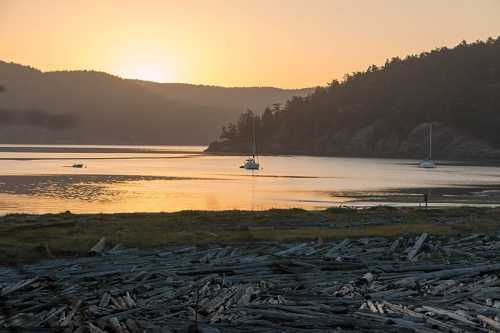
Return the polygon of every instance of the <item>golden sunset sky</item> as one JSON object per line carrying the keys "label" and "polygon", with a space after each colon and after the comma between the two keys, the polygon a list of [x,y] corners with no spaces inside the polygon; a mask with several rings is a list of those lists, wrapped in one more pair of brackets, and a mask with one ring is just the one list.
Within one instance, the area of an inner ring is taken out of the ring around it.
{"label": "golden sunset sky", "polygon": [[0,60],[29,65],[44,71],[57,70],[88,69],[104,71],[124,77],[158,81],[233,86],[259,86],[304,87],[323,85],[335,78],[341,78],[345,73],[363,69],[372,64],[383,64],[386,58],[411,54],[442,46],[454,46],[462,40],[472,41],[500,35],[500,0],[210,0],[0,0]]}

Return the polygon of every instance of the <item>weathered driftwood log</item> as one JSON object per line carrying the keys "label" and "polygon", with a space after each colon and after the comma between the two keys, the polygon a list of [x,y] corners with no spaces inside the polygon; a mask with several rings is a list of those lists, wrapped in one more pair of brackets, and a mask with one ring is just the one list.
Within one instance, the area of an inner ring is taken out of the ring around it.
{"label": "weathered driftwood log", "polygon": [[499,322],[495,320],[482,315],[478,315],[477,317],[480,321],[493,328],[496,330],[500,331],[500,324]]}
{"label": "weathered driftwood log", "polygon": [[108,322],[109,322],[109,329],[110,329],[112,333],[124,333],[124,330],[119,321],[116,317],[112,317],[114,318],[110,318]]}
{"label": "weathered driftwood log", "polygon": [[465,317],[456,313],[452,311],[446,310],[424,305],[422,308],[430,312],[446,316],[471,326],[476,326],[477,324],[471,321]]}
{"label": "weathered driftwood log", "polygon": [[415,244],[411,249],[408,255],[407,259],[410,261],[415,261],[418,253],[426,240],[428,236],[428,234],[427,233],[423,233],[418,239]]}
{"label": "weathered driftwood log", "polygon": [[82,302],[81,300],[77,300],[72,306],[72,310],[71,311],[61,323],[60,325],[61,327],[65,327],[69,325],[71,323],[74,316],[79,309]]}
{"label": "weathered driftwood log", "polygon": [[139,326],[136,321],[130,318],[128,319],[127,319],[125,323],[130,333],[142,333],[142,331],[140,327]]}
{"label": "weathered driftwood log", "polygon": [[105,331],[95,325],[91,323],[87,323],[87,327],[90,333],[106,333]]}
{"label": "weathered driftwood log", "polygon": [[287,249],[274,253],[274,255],[279,256],[289,255],[304,249],[305,248],[310,244],[306,243],[303,243],[298,245],[297,245]]}
{"label": "weathered driftwood log", "polygon": [[338,244],[337,244],[330,249],[324,256],[328,258],[335,257],[338,255],[338,252],[345,248],[351,243],[350,239],[344,239],[343,241]]}
{"label": "weathered driftwood log", "polygon": [[[340,329],[363,332],[486,332],[498,329],[500,312],[500,265],[496,260],[500,255],[499,237],[482,235],[457,239],[443,236],[420,236],[408,252],[414,251],[413,258],[419,258],[418,263],[406,260],[407,256],[392,255],[387,249],[394,240],[377,237],[329,242],[312,242],[289,245],[271,243],[231,246],[177,247],[155,250],[115,249],[111,255],[51,260],[24,266],[21,270],[11,267],[0,267],[0,328],[50,329],[97,333],[124,333],[185,331],[187,325],[197,319],[200,325],[210,324],[206,329],[228,333],[251,331],[268,332],[329,332]],[[467,251],[471,255],[466,257],[451,250],[445,260],[436,255],[420,256],[425,244],[427,253],[445,248]],[[395,250],[404,249],[410,238],[400,238]]]}
{"label": "weathered driftwood log", "polygon": [[417,274],[414,276],[402,279],[395,282],[396,286],[407,287],[414,287],[416,282],[427,280],[436,279],[447,279],[453,277],[468,277],[472,276],[500,270],[500,264],[493,264],[489,265],[482,265],[474,267],[459,268],[455,269],[446,270]]}
{"label": "weathered driftwood log", "polygon": [[100,254],[104,251],[106,244],[106,239],[107,238],[103,237],[89,250],[89,254],[96,255],[96,254]]}
{"label": "weathered driftwood log", "polygon": [[397,250],[401,243],[403,239],[404,238],[400,237],[399,238],[393,241],[389,249],[390,254],[391,253],[393,253]]}
{"label": "weathered driftwood log", "polygon": [[23,288],[34,283],[38,278],[36,277],[34,278],[28,279],[20,281],[9,286],[2,288],[0,292],[0,296],[5,296],[7,295]]}

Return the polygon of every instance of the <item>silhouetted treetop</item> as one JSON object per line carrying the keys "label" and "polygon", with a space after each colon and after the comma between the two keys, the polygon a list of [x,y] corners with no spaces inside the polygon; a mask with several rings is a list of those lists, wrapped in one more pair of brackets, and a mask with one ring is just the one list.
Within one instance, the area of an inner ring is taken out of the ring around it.
{"label": "silhouetted treetop", "polygon": [[[266,110],[258,120],[262,119],[257,134],[261,151],[279,153],[297,153],[358,156],[411,156],[421,154],[420,147],[423,135],[421,125],[431,122],[436,123],[437,129],[436,135],[445,141],[435,143],[443,156],[466,156],[468,150],[472,151],[480,149],[482,153],[500,146],[500,38],[470,43],[463,42],[453,48],[441,48],[415,55],[410,55],[403,59],[396,57],[387,60],[382,66],[372,65],[365,71],[346,74],[341,82],[334,80],[324,87],[319,87],[310,95],[303,97],[293,97],[281,108]],[[249,126],[241,123],[244,117],[234,126],[225,126],[233,130],[222,134],[221,141],[213,143],[209,149],[216,151],[245,151],[248,140],[240,129]]]}

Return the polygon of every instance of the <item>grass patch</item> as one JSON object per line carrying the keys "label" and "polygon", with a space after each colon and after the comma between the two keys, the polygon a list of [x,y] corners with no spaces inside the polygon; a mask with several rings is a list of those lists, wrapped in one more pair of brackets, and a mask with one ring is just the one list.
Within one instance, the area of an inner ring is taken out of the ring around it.
{"label": "grass patch", "polygon": [[499,228],[500,210],[495,208],[463,208],[433,209],[376,207],[367,209],[335,208],[318,211],[307,211],[300,209],[276,209],[265,211],[221,211],[217,212],[199,211],[185,211],[173,213],[99,214],[72,214],[68,213],[39,215],[9,215],[0,218],[0,263],[5,264],[29,261],[56,256],[76,256],[85,255],[90,247],[102,237],[106,237],[113,244],[121,244],[128,247],[153,248],[183,244],[198,244],[273,241],[283,242],[300,240],[350,238],[373,236],[395,237],[404,234],[418,234],[424,232],[432,234],[463,234],[475,232],[495,233]]}

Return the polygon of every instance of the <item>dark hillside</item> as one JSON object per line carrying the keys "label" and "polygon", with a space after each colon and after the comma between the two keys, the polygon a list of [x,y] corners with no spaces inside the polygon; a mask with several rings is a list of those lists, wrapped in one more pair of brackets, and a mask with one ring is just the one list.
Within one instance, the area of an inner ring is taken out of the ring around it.
{"label": "dark hillside", "polygon": [[262,108],[275,102],[283,102],[297,94],[307,95],[311,90],[290,90],[271,88],[231,88],[213,87],[178,84],[161,84],[150,82],[123,79],[106,73],[91,71],[42,72],[29,67],[0,61],[0,85],[5,86],[5,92],[0,95],[0,143],[57,143],[80,144],[206,144],[216,136],[223,124],[236,119],[238,114],[249,107],[258,107]]}
{"label": "dark hillside", "polygon": [[[437,158],[498,158],[500,145],[500,39],[489,39],[488,41],[469,44],[464,42],[452,49],[442,48],[401,59],[397,58],[390,59],[382,67],[372,66],[365,71],[346,75],[342,82],[334,81],[327,87],[317,88],[311,96],[291,98],[282,109],[267,109],[262,116],[256,118],[259,146],[261,151],[276,153],[297,153],[327,155],[360,156],[422,157],[425,150],[425,138],[429,123],[434,123],[434,148]],[[227,126],[221,136],[221,140],[210,145],[210,151],[244,151],[248,149],[248,137],[252,114],[244,113],[237,123]]]}

